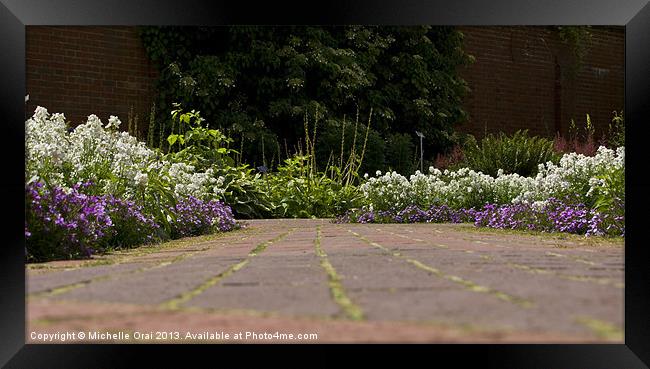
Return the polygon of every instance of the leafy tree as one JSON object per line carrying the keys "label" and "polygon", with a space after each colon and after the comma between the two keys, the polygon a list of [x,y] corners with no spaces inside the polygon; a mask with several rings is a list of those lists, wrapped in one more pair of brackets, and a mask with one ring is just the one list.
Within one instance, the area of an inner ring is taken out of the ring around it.
{"label": "leafy tree", "polygon": [[[361,112],[360,121],[366,121],[368,112],[373,109],[372,129],[385,139],[395,132],[413,136],[416,129],[426,134],[425,153],[431,157],[453,145],[453,125],[466,117],[460,102],[467,88],[465,83],[456,73],[457,66],[469,63],[472,59],[462,51],[462,34],[451,27],[409,26],[226,26],[220,27],[146,27],[141,29],[141,35],[150,58],[160,66],[161,71],[157,87],[159,98],[156,106],[161,118],[167,119],[174,102],[179,102],[186,108],[198,110],[214,128],[218,128],[234,139],[235,148],[243,152],[244,160],[259,165],[277,153],[286,140],[289,147],[295,146],[302,133],[304,116],[317,110],[324,116],[323,123]],[[168,127],[163,127],[163,136],[167,134]],[[326,153],[337,148],[324,148]]]}

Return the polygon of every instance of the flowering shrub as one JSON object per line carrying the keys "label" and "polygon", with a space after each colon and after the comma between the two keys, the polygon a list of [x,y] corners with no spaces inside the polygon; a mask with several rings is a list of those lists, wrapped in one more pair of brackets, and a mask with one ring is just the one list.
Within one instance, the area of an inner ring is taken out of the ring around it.
{"label": "flowering shrub", "polygon": [[[200,198],[208,198],[214,195],[222,192],[217,185],[217,179],[214,178],[214,172],[212,168],[208,168],[205,172],[196,172],[194,166],[181,162],[171,163],[168,170],[169,178],[174,187],[174,193],[180,198],[185,198],[189,196]],[[221,184],[223,183],[223,179],[221,179]]]}
{"label": "flowering shrub", "polygon": [[136,205],[133,201],[123,200],[111,195],[103,195],[105,201],[107,210],[112,220],[113,226],[108,229],[107,234],[107,239],[103,242],[107,248],[123,248],[136,246],[145,243],[149,243],[157,239],[159,226],[152,216],[146,214],[142,206]]}
{"label": "flowering shrub", "polygon": [[68,131],[63,114],[49,114],[45,108],[38,107],[32,117],[26,121],[26,207],[25,233],[27,244],[27,256],[29,260],[44,260],[90,256],[94,252],[133,246],[163,238],[230,230],[236,226],[230,208],[214,200],[224,194],[224,178],[217,176],[213,168],[209,167],[201,171],[195,170],[195,164],[183,162],[175,153],[163,156],[160,152],[152,150],[127,132],[119,132],[120,120],[112,115],[105,127],[96,115],[89,116],[86,123]]}
{"label": "flowering shrub", "polygon": [[454,171],[447,170],[443,171],[430,167],[430,174],[426,175],[418,171],[413,175],[407,178],[395,172],[390,172],[383,175],[378,171],[376,178],[370,178],[360,186],[366,200],[367,209],[380,210],[387,210],[402,209],[409,205],[416,205],[422,208],[426,208],[436,205],[446,205],[455,209],[476,207],[488,203],[508,203],[525,190],[532,188],[534,179],[513,174],[504,175],[501,171],[496,178],[465,168]]}
{"label": "flowering shrub", "polygon": [[[499,206],[491,204],[485,205],[482,210],[473,212],[475,225],[495,228],[543,231],[552,232],[552,231],[591,235],[604,235],[625,236],[624,216],[616,215],[616,211],[603,213],[589,208],[583,204],[571,205],[556,199],[552,198],[541,204],[533,204],[523,203]],[[622,207],[622,203],[617,205]]]}
{"label": "flowering shrub", "polygon": [[624,202],[624,186],[625,152],[624,147],[619,147],[615,151],[601,146],[597,151],[596,155],[592,157],[585,156],[581,154],[571,153],[563,155],[558,165],[551,163],[540,165],[539,172],[530,186],[514,199],[514,202],[527,202],[542,201],[549,198],[568,198],[575,203],[583,203],[590,207],[594,205],[599,196],[604,195],[612,199],[618,199]]}
{"label": "flowering shrub", "polygon": [[347,223],[351,222],[362,223],[437,223],[447,222],[458,223],[462,222],[473,221],[473,215],[475,211],[462,209],[456,211],[445,205],[437,206],[432,206],[426,210],[424,210],[415,205],[410,205],[399,211],[388,210],[382,211],[359,211],[361,212],[350,211],[336,218],[334,222],[341,223]]}
{"label": "flowering shrub", "polygon": [[26,187],[26,212],[25,229],[27,258],[34,261],[91,256],[94,252],[108,248],[127,247],[152,241],[158,225],[149,217],[142,213],[142,208],[131,202],[118,199],[111,195],[86,195],[80,191],[92,184],[74,185],[70,190],[58,186],[46,187],[42,182],[33,182]]}
{"label": "flowering shrub", "polygon": [[[87,190],[97,194],[112,194],[129,200],[144,199],[148,206],[170,206],[170,201],[164,201],[170,194],[179,199],[189,196],[204,198],[221,193],[211,169],[202,172],[195,171],[194,166],[180,162],[173,162],[163,157],[126,132],[118,132],[121,123],[117,117],[111,116],[107,125],[103,126],[101,121],[96,115],[90,115],[87,122],[68,132],[63,114],[49,114],[45,108],[39,106],[32,117],[26,121],[26,177],[28,183],[40,180],[52,185],[68,188],[79,182],[93,182],[93,188]],[[158,181],[151,180],[154,176]]]}
{"label": "flowering shrub", "polygon": [[517,174],[504,174],[500,169],[495,177],[465,168],[453,171],[430,168],[427,175],[417,172],[407,178],[395,172],[390,172],[383,175],[379,172],[360,186],[365,199],[365,205],[358,211],[339,217],[337,221],[370,222],[449,222],[472,221],[478,226],[578,233],[590,235],[624,235],[625,176],[624,147],[613,150],[601,146],[593,157],[573,153],[565,154],[557,164],[550,162],[540,164],[536,177],[524,177]]}
{"label": "flowering shrub", "polygon": [[127,133],[116,131],[120,124],[119,119],[112,116],[105,128],[96,115],[90,115],[87,122],[68,132],[63,114],[49,114],[45,108],[38,107],[33,116],[26,123],[26,173],[28,181],[42,180],[52,185],[69,187],[79,182],[91,181],[100,187],[100,192],[109,193],[124,192],[128,189],[135,189],[137,183],[143,181],[142,175],[146,172],[149,162],[155,157],[154,153]]}
{"label": "flowering shrub", "polygon": [[532,204],[524,203],[503,205],[487,204],[478,210],[472,208],[455,210],[445,206],[433,206],[424,210],[415,205],[411,205],[399,211],[377,211],[363,210],[355,212],[349,212],[335,219],[336,223],[435,223],[450,222],[454,223],[471,222],[478,227],[486,227],[504,229],[531,230],[549,232],[564,232],[568,233],[592,235],[625,236],[624,216],[616,215],[617,211],[605,213],[590,209],[583,204],[571,205],[556,199],[549,199],[544,204],[536,203]]}
{"label": "flowering shrub", "polygon": [[408,178],[395,172],[390,172],[383,175],[378,170],[377,177],[368,178],[360,187],[366,200],[366,208],[370,210],[386,210],[403,209],[410,205],[416,205],[422,208],[438,205],[446,205],[455,209],[481,207],[487,203],[500,204],[543,201],[551,197],[566,198],[575,203],[584,203],[591,208],[600,196],[624,201],[624,146],[615,151],[601,146],[594,158],[574,153],[565,154],[557,165],[550,162],[540,165],[536,177],[524,177],[517,174],[505,174],[501,171],[494,177],[465,168],[454,171],[442,171],[430,166],[428,175],[417,172]]}
{"label": "flowering shrub", "polygon": [[173,238],[198,235],[218,231],[225,232],[236,228],[237,224],[234,218],[230,207],[218,201],[213,200],[209,201],[203,201],[191,196],[178,202],[171,210],[172,216],[171,224],[172,236]]}

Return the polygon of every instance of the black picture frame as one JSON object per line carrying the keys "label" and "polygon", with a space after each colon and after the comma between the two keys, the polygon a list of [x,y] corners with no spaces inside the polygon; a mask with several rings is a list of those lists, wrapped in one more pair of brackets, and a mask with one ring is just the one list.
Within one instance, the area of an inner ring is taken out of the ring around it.
{"label": "black picture frame", "polygon": [[[174,345],[25,345],[25,283],[23,217],[24,165],[19,153],[24,153],[25,25],[208,25],[231,24],[397,24],[496,25],[625,25],[625,102],[627,155],[626,172],[626,194],[632,201],[627,202],[625,253],[625,344],[592,345],[400,345],[400,354],[392,354],[393,346],[339,345],[299,346],[320,366],[374,358],[386,363],[392,360],[403,363],[416,354],[427,363],[442,363],[443,357],[460,366],[472,363],[481,367],[510,367],[647,368],[650,361],[650,270],[646,265],[649,252],[645,243],[646,209],[650,209],[650,180],[646,179],[647,157],[643,140],[649,137],[650,97],[650,6],[646,0],[614,1],[493,0],[433,1],[394,0],[389,2],[350,1],[306,2],[301,5],[280,4],[276,2],[256,3],[248,1],[213,2],[202,0],[167,1],[92,1],[0,0],[0,82],[0,109],[3,125],[0,137],[0,156],[2,160],[1,201],[3,211],[0,280],[0,365],[19,368],[34,367],[131,367],[138,357],[149,358],[153,355],[169,364],[175,361],[185,363],[198,351],[208,351],[215,365],[222,362],[224,354],[248,362],[252,346]],[[256,356],[267,364],[287,363],[295,345],[269,345],[255,348],[264,352]],[[347,356],[323,354],[334,346]]]}

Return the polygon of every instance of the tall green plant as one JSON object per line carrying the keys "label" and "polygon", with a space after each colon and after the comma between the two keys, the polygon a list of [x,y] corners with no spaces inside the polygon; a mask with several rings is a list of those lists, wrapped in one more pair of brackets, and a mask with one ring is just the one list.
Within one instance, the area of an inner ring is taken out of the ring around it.
{"label": "tall green plant", "polygon": [[504,174],[515,173],[524,176],[534,176],[537,172],[539,164],[559,160],[559,156],[554,150],[553,142],[544,138],[533,136],[529,136],[527,130],[519,131],[510,137],[501,132],[498,136],[491,134],[482,139],[480,145],[470,140],[464,148],[464,158],[461,165],[495,177],[501,169]]}
{"label": "tall green plant", "polygon": [[608,143],[611,147],[618,147],[625,146],[625,122],[624,118],[623,111],[620,112],[614,111],[612,120],[610,124],[609,123]]}
{"label": "tall green plant", "polygon": [[[305,145],[304,152],[301,145],[294,156],[284,159],[284,163],[277,168],[277,172],[265,175],[264,179],[268,186],[268,192],[271,202],[277,205],[275,215],[281,217],[332,217],[358,205],[361,195],[356,186],[359,176],[359,169],[363,163],[372,114],[370,114],[359,153],[355,149],[358,132],[354,131],[352,148],[347,158],[340,156],[337,165],[333,155],[329,156],[327,163],[321,167],[316,158],[318,135],[318,121],[320,117],[316,111],[312,128],[308,116],[304,116],[304,139]],[[341,145],[345,148],[345,133],[341,133]],[[358,128],[358,119],[355,124]]]}

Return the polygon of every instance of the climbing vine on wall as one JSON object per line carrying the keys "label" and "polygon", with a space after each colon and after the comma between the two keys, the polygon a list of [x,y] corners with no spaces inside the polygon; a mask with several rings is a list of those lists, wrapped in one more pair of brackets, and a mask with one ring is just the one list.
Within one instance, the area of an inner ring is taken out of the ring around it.
{"label": "climbing vine on wall", "polygon": [[592,34],[590,30],[590,26],[557,26],[557,30],[561,41],[568,46],[571,50],[575,61],[572,70],[572,74],[575,74],[581,67],[587,54],[592,41]]}

